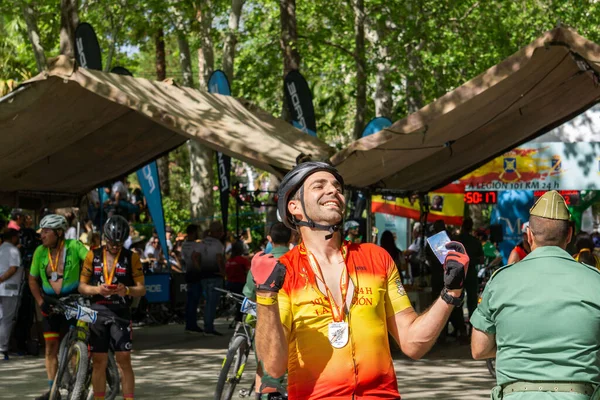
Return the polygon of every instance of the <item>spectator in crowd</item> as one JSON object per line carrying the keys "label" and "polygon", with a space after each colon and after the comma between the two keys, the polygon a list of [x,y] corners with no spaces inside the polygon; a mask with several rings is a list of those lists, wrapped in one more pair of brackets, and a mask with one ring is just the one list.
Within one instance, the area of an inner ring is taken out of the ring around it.
{"label": "spectator in crowd", "polygon": [[359,235],[359,226],[360,226],[358,222],[353,220],[350,220],[344,223],[344,234],[345,240],[350,242],[353,243],[360,243],[362,238]]}
{"label": "spectator in crowd", "polygon": [[527,231],[529,226],[529,222],[523,223],[521,228],[522,232],[522,240],[519,242],[517,244],[511,252],[508,258],[508,264],[513,264],[525,258],[531,251],[530,244],[528,240]]}
{"label": "spectator in crowd", "polygon": [[420,222],[416,222],[413,226],[412,235],[413,240],[405,252],[406,259],[408,260],[409,268],[409,281],[412,283],[416,277],[420,276],[420,259],[419,255],[423,244],[423,237],[422,226]]}
{"label": "spectator in crowd", "polygon": [[600,258],[594,254],[594,243],[592,237],[588,234],[584,232],[580,232],[576,237],[575,244],[577,252],[574,256],[575,260],[593,267],[600,269]]}
{"label": "spectator in crowd", "polygon": [[198,240],[198,227],[191,223],[186,230],[187,236],[182,245],[182,251],[183,265],[185,273],[185,278],[187,285],[187,297],[185,315],[186,324],[185,329],[185,333],[201,333],[204,331],[197,325],[197,310],[202,291],[201,284],[201,251],[200,244]]}
{"label": "spectator in crowd", "polygon": [[470,268],[469,268],[465,278],[464,289],[466,293],[467,300],[466,301],[469,314],[469,318],[471,316],[477,307],[478,301],[478,283],[477,270],[476,266],[484,263],[484,256],[483,249],[479,240],[472,235],[473,227],[473,220],[468,217],[464,217],[461,231],[457,238],[458,242],[462,243],[470,259]]}
{"label": "spectator in crowd", "polygon": [[8,228],[3,235],[3,242],[0,246],[0,350],[5,360],[9,360],[8,349],[9,341],[19,301],[20,289],[23,282],[23,271],[20,252],[16,246],[19,242],[19,233],[17,230]]}
{"label": "spectator in crowd", "polygon": [[11,219],[8,224],[8,229],[13,229],[17,231],[20,231],[21,227],[24,225],[26,214],[21,208],[16,208],[11,211]]}
{"label": "spectator in crowd", "polygon": [[[232,246],[231,257],[227,260],[225,269],[227,282],[226,283],[226,289],[234,293],[242,294],[247,275],[250,268],[250,261],[244,255],[244,243],[241,241],[237,241]],[[242,321],[242,314],[239,306],[237,309],[235,321]]]}
{"label": "spectator in crowd", "polygon": [[93,232],[90,237],[89,244],[89,250],[94,250],[102,246],[101,240],[101,236],[99,232]]}
{"label": "spectator in crowd", "polygon": [[66,232],[65,233],[65,239],[77,239],[77,230],[75,226],[75,213],[72,211],[70,211],[65,214],[66,221],[67,219],[68,228]]}
{"label": "spectator in crowd", "polygon": [[380,240],[380,246],[385,249],[394,261],[401,277],[405,277],[407,274],[407,267],[405,259],[403,254],[401,250],[397,248],[396,243],[394,236],[392,232],[387,230],[382,233]]}
{"label": "spectator in crowd", "polygon": [[158,234],[154,231],[152,236],[145,246],[144,255],[144,259],[155,261],[159,260],[159,252],[160,244]]}
{"label": "spectator in crowd", "polygon": [[486,230],[482,228],[482,229],[477,230],[477,236],[481,243],[484,255],[485,261],[484,259],[485,266],[489,268],[494,267],[501,265],[502,261],[502,257],[495,244],[489,240],[489,236]]}
{"label": "spectator in crowd", "polygon": [[[33,315],[35,308],[32,295],[28,285],[21,285],[21,297],[15,330],[23,334],[16,335],[16,340],[17,352],[20,354],[28,354],[29,350],[27,344],[30,337],[28,334],[31,330],[33,322]],[[28,213],[25,218],[25,224],[19,232],[20,239],[19,239],[21,255],[21,261],[23,266],[24,282],[28,281],[29,271],[35,250],[41,243],[41,238],[33,228],[33,218]]]}
{"label": "spectator in crowd", "polygon": [[173,229],[169,226],[167,226],[165,230],[167,246],[170,254],[173,250],[173,247],[172,240],[171,240],[173,236]]}
{"label": "spectator in crowd", "polygon": [[213,221],[210,226],[208,235],[201,243],[199,247],[199,252],[201,255],[201,269],[200,273],[202,290],[206,297],[206,303],[204,315],[204,330],[206,334],[210,334],[221,336],[223,334],[215,330],[214,325],[214,321],[216,314],[216,310],[220,297],[220,293],[213,288],[223,288],[223,278],[225,274],[225,250],[221,240],[224,234],[223,227],[220,221]]}

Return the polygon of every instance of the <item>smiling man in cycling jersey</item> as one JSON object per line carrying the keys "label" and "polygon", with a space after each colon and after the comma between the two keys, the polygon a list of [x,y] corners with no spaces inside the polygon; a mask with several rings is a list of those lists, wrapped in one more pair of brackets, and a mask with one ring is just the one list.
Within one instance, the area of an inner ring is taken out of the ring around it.
{"label": "smiling man in cycling jersey", "polygon": [[99,311],[104,315],[112,315],[118,318],[116,322],[108,324],[98,323],[91,326],[90,346],[92,354],[93,366],[92,382],[95,400],[104,400],[106,385],[106,371],[109,347],[114,349],[117,363],[120,367],[123,395],[125,400],[133,400],[135,381],[131,361],[132,337],[130,308],[133,297],[142,297],[146,292],[142,267],[139,255],[123,247],[124,242],[128,238],[130,229],[127,220],[120,216],[113,216],[108,219],[103,229],[106,245],[89,252],[82,267],[79,292],[92,297],[93,309]]}
{"label": "smiling man in cycling jersey", "polygon": [[[46,368],[50,389],[58,368],[58,354],[60,338],[76,320],[67,320],[63,314],[50,314],[50,306],[44,302],[44,296],[63,297],[77,292],[79,281],[80,267],[88,251],[82,243],[76,240],[65,240],[64,235],[68,227],[65,217],[55,214],[49,214],[42,219],[40,223],[42,245],[37,248],[33,256],[30,272],[29,285],[33,296],[40,307],[43,317],[43,325],[45,344],[45,358]],[[50,392],[41,395],[37,400],[48,400]]]}
{"label": "smiling man in cycling jersey", "polygon": [[340,230],[345,209],[342,178],[334,167],[322,162],[307,162],[299,165],[285,176],[279,188],[278,213],[287,226],[300,232],[302,243],[279,259],[261,253],[252,260],[252,271],[257,287],[258,317],[256,339],[258,355],[270,376],[280,377],[288,370],[289,399],[400,399],[388,339],[388,332],[395,338],[404,353],[414,359],[420,358],[431,348],[455,306],[462,303],[462,285],[468,264],[468,257],[460,243],[451,242],[445,264],[445,289],[429,310],[419,317],[415,312],[403,287],[394,262],[385,250],[373,244],[355,244],[342,241]]}

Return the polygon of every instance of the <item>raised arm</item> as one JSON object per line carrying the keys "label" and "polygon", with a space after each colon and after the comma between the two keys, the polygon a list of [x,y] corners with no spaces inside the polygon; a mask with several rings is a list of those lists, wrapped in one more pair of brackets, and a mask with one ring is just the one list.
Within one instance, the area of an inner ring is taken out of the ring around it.
{"label": "raised arm", "polygon": [[[414,359],[419,359],[429,351],[439,336],[455,306],[447,303],[440,296],[429,309],[420,316],[410,307],[387,317],[388,330],[396,340],[405,354]],[[462,294],[462,287],[468,266],[469,259],[463,246],[457,242],[451,242],[446,246],[450,249],[444,264],[444,280],[445,292],[456,299],[460,298]]]}
{"label": "raised arm", "polygon": [[284,375],[287,369],[288,353],[288,339],[289,331],[282,322],[280,306],[284,309],[289,309],[289,299],[286,293],[280,290],[283,285],[286,271],[285,267],[270,254],[260,253],[253,258],[251,269],[257,288],[257,316],[256,343],[258,359],[263,362],[263,368],[271,377],[280,377]]}

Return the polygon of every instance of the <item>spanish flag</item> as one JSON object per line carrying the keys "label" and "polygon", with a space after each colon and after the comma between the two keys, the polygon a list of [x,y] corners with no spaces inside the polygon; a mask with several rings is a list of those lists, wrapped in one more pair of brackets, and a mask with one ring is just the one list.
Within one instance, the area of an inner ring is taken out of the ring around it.
{"label": "spanish flag", "polygon": [[[463,221],[465,204],[464,203],[464,185],[448,185],[436,192],[429,193],[430,203],[430,211],[428,215],[428,222],[433,222],[437,220],[442,220],[448,225],[461,225]],[[419,220],[420,216],[420,203],[418,199],[402,198],[392,196],[374,195],[372,198],[372,212],[383,213]]]}

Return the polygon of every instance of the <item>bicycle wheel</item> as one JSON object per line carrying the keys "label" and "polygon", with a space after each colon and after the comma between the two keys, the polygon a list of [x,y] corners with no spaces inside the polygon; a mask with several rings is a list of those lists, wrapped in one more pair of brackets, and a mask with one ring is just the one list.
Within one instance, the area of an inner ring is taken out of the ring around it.
{"label": "bicycle wheel", "polygon": [[[114,354],[114,352],[110,351],[108,353],[108,362],[106,372],[106,382],[108,386],[106,393],[105,400],[115,400],[120,391],[120,377],[118,368]],[[87,395],[86,400],[94,400],[94,392],[91,382],[87,391]]]}
{"label": "bicycle wheel", "polygon": [[59,399],[63,395],[68,393],[68,388],[70,377],[68,369],[67,356],[67,345],[70,340],[71,335],[67,334],[61,341],[59,349],[58,360],[58,368],[50,393],[49,400],[55,400]]}
{"label": "bicycle wheel", "polygon": [[86,387],[88,371],[88,364],[89,358],[87,345],[83,342],[75,341],[69,349],[67,359],[67,365],[70,370],[71,379],[69,387],[69,394],[67,398],[69,400],[81,400],[87,387]]}
{"label": "bicycle wheel", "polygon": [[229,348],[221,370],[219,376],[215,394],[215,400],[231,400],[236,386],[240,382],[246,363],[250,349],[246,336],[240,335],[233,339]]}
{"label": "bicycle wheel", "polygon": [[106,372],[106,376],[108,388],[105,399],[108,400],[114,400],[120,392],[120,377],[118,368],[115,357],[114,352],[109,351],[108,356],[108,363]]}
{"label": "bicycle wheel", "polygon": [[487,359],[486,361],[486,365],[488,370],[490,374],[493,378],[496,378],[496,362],[495,358],[493,359]]}

